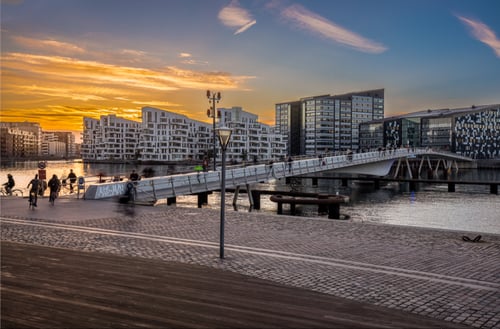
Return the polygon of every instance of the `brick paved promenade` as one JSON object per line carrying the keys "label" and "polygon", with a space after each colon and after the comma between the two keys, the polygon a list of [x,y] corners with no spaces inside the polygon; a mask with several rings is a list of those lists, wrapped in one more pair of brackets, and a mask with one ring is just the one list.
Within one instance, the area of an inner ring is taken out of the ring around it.
{"label": "brick paved promenade", "polygon": [[127,256],[200,265],[233,272],[368,304],[424,316],[456,324],[480,328],[500,328],[500,235],[482,234],[482,243],[464,242],[461,238],[464,233],[473,238],[476,233],[415,228],[298,217],[228,211],[226,217],[226,260],[218,260],[219,214],[218,210],[161,206],[157,207],[136,207],[132,210],[109,201],[87,201],[72,199],[58,199],[55,207],[50,207],[46,199],[39,202],[39,207],[34,211],[28,210],[26,200],[1,198],[1,240]]}

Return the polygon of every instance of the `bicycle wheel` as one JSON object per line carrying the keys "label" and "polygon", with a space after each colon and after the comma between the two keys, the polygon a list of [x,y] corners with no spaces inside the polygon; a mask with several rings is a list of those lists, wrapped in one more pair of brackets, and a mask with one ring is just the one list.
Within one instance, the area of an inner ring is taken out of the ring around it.
{"label": "bicycle wheel", "polygon": [[11,191],[11,195],[15,196],[19,196],[21,197],[23,196],[23,192],[21,190],[17,189]]}

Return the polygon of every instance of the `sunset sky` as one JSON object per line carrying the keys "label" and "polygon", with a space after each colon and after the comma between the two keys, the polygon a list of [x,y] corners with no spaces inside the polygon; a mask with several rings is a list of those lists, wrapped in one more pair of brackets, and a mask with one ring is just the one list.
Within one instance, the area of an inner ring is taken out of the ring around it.
{"label": "sunset sky", "polygon": [[450,108],[482,104],[500,104],[500,0],[190,0],[1,0],[1,121],[38,121],[45,130],[82,130],[82,116],[95,117],[110,114],[139,121],[142,106],[150,106],[180,113],[197,120],[208,121],[206,90],[219,91],[223,95],[219,107],[239,106],[258,115],[261,122],[274,124],[274,104],[309,96],[385,88],[386,116],[431,108]]}

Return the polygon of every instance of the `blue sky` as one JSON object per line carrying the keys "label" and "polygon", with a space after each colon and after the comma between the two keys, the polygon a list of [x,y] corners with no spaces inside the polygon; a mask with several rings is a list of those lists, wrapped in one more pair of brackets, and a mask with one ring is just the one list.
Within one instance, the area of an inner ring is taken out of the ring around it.
{"label": "blue sky", "polygon": [[220,107],[242,106],[245,110],[258,114],[261,121],[274,124],[274,104],[308,96],[385,88],[386,116],[431,108],[451,108],[500,102],[500,0],[282,0],[276,1],[246,0],[1,0],[2,121],[36,120],[47,130],[81,130],[83,116],[98,117],[109,113],[139,121],[141,106],[151,106],[180,113],[207,122],[206,111],[209,105],[204,92],[208,89],[222,92]]}

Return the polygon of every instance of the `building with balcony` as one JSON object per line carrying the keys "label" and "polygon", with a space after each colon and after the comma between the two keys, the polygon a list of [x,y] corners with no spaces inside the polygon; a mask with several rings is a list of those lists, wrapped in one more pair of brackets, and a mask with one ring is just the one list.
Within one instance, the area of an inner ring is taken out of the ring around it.
{"label": "building with balcony", "polygon": [[179,161],[193,159],[200,159],[207,154],[212,145],[212,128],[210,124],[190,119],[187,116],[150,107],[144,107],[142,110],[142,132],[139,145],[140,153],[139,160],[144,161]]}
{"label": "building with balcony", "polygon": [[134,121],[116,117],[116,115],[108,115],[106,116],[101,116],[99,120],[86,117],[83,118],[84,128],[82,139],[81,154],[83,160],[92,161],[106,161],[137,160],[139,153],[138,145],[142,128],[141,123]]}
{"label": "building with balcony", "polygon": [[238,162],[261,160],[280,159],[286,155],[286,145],[281,135],[276,133],[273,127],[258,122],[258,116],[254,114],[244,111],[241,107],[234,107],[230,108],[219,108],[218,113],[220,114],[218,126],[224,126],[232,128],[232,133],[227,150],[226,155],[228,160]]}
{"label": "building with balcony", "polygon": [[0,152],[2,159],[29,159],[38,157],[41,153],[42,129],[38,123],[26,122],[0,122]]}

